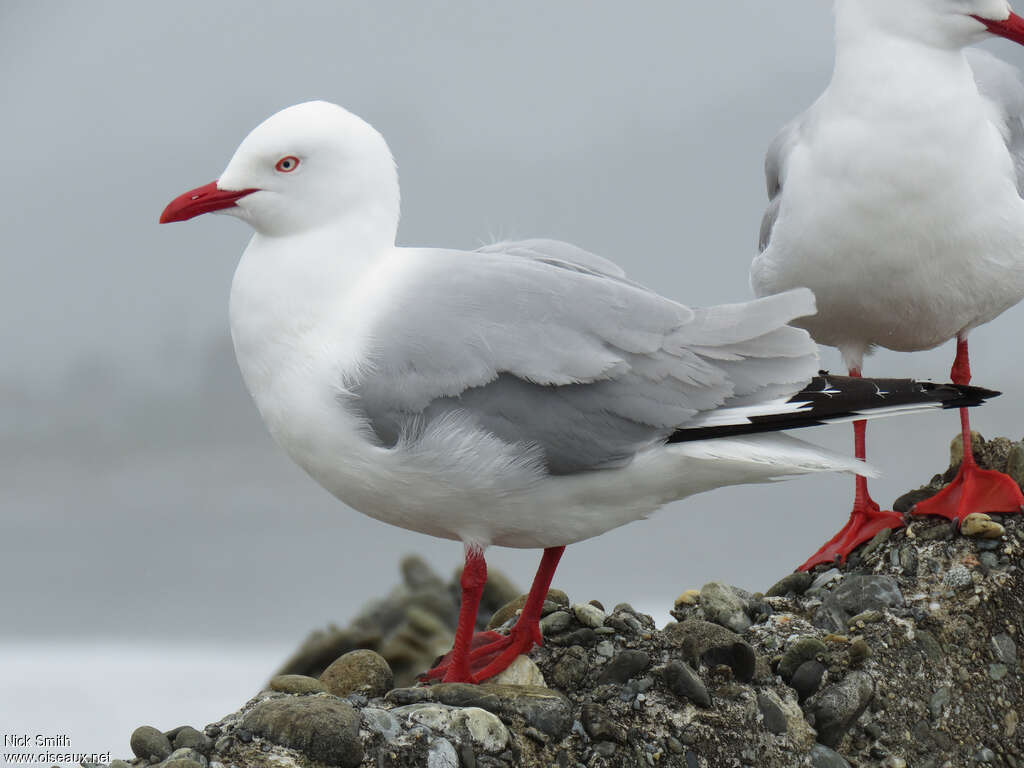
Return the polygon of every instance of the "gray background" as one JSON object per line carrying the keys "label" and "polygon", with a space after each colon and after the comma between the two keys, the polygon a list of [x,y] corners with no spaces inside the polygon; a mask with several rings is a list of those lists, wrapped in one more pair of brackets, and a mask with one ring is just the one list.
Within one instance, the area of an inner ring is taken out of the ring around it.
{"label": "gray background", "polygon": [[[308,479],[271,443],[239,381],[226,331],[229,278],[250,233],[236,221],[212,217],[166,227],[155,223],[163,206],[180,192],[216,178],[242,137],[272,111],[314,97],[339,102],[366,118],[387,137],[400,166],[404,212],[399,242],[470,248],[503,236],[562,238],[619,261],[634,278],[691,305],[743,300],[764,201],[762,151],[785,120],[811,102],[828,80],[833,50],[829,2],[629,3],[523,0],[512,3],[375,2],[258,3],[229,1],[47,3],[5,0],[0,5],[0,137],[2,144],[0,287],[0,530],[1,638],[191,640],[291,642],[326,620],[346,620],[361,603],[391,587],[399,555],[418,550],[446,573],[460,561],[461,547],[382,525],[345,508]],[[664,613],[677,593],[715,578],[761,590],[805,558],[846,519],[853,481],[830,477],[712,493],[673,505],[653,518],[570,548],[555,582],[578,600],[627,601]],[[888,474],[872,487],[884,503],[943,468],[957,419],[952,413],[883,423],[869,430],[869,453]],[[982,433],[1020,436],[1019,306],[972,336],[976,381],[1009,393],[975,416]],[[880,354],[867,362],[868,373],[945,378],[954,352],[951,344],[927,354]],[[540,553],[493,549],[489,561],[527,585]],[[847,426],[802,435],[843,451],[853,442]],[[1019,63],[1023,53],[1005,42],[992,47]],[[838,369],[838,355],[827,349],[823,364]]]}

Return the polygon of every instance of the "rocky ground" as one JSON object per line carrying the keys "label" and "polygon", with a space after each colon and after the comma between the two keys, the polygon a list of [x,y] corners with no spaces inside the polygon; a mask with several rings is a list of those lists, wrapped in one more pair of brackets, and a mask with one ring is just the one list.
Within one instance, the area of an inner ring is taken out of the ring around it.
{"label": "rocky ground", "polygon": [[[661,629],[624,603],[613,607],[551,590],[541,623],[546,643],[487,685],[415,685],[415,675],[450,647],[458,602],[457,576],[446,582],[415,557],[403,561],[403,585],[365,610],[350,626],[314,633],[259,695],[215,724],[163,731],[144,725],[132,734],[133,766],[155,764],[165,768],[285,768],[323,764],[351,768],[498,768],[502,766],[684,766],[688,768],[839,768],[846,766],[937,768],[984,765],[1024,767],[1024,650],[1018,650],[1024,631],[1024,516],[977,517],[960,531],[941,519],[914,519],[908,529],[884,533],[857,551],[843,567],[820,567],[810,574],[793,573],[759,594],[713,582],[680,595],[672,612],[677,621]],[[509,627],[515,618],[517,589],[494,573],[485,596],[481,625]],[[1024,443],[976,442],[983,464],[1023,478]],[[934,492],[953,475],[949,472],[896,501],[901,510]]]}

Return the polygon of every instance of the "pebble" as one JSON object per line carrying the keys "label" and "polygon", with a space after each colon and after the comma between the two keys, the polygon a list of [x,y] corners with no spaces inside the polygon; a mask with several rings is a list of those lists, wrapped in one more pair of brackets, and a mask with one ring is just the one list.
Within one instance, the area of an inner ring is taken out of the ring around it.
{"label": "pebble", "polygon": [[865,709],[874,695],[874,681],[868,673],[858,670],[850,673],[840,682],[826,688],[815,696],[812,700],[811,710],[814,715],[819,742],[830,747],[837,746],[850,727]]}
{"label": "pebble", "polygon": [[332,697],[302,697],[289,696],[262,701],[246,714],[242,721],[244,728],[277,744],[299,750],[315,760],[343,768],[356,768],[363,760],[363,747],[359,734],[360,716],[349,703]]}
{"label": "pebble", "polygon": [[173,740],[173,745],[174,749],[189,748],[194,749],[205,756],[209,755],[213,747],[213,742],[211,738],[205,734],[190,726],[184,726],[178,731]]}
{"label": "pebble", "polygon": [[649,654],[643,651],[628,649],[622,651],[617,655],[606,665],[598,679],[598,684],[605,684],[609,683],[622,684],[635,677],[649,666],[651,661]]}
{"label": "pebble", "polygon": [[1005,528],[1000,524],[993,521],[989,515],[981,513],[971,513],[965,518],[960,529],[962,535],[969,537],[987,539],[998,539],[1005,535]]}
{"label": "pebble", "polygon": [[387,710],[374,707],[367,707],[361,710],[363,721],[368,729],[382,735],[386,741],[390,741],[399,735],[400,731],[400,725],[397,719]]}
{"label": "pebble", "polygon": [[586,674],[589,667],[589,658],[585,649],[579,646],[571,646],[562,653],[550,674],[552,684],[562,690],[571,690],[578,685]]}
{"label": "pebble", "polygon": [[706,687],[694,670],[687,664],[674,659],[666,665],[663,672],[665,682],[670,691],[680,698],[687,699],[700,707],[707,708],[711,706],[711,698]]}
{"label": "pebble", "polygon": [[812,768],[851,768],[850,764],[839,754],[830,748],[821,744],[816,744],[811,750],[809,756]]}
{"label": "pebble", "polygon": [[803,571],[798,571],[793,573],[789,574],[778,581],[765,592],[766,596],[772,597],[777,596],[781,597],[790,594],[801,595],[805,593],[812,583],[813,578],[810,573]]}
{"label": "pebble", "polygon": [[595,650],[596,650],[597,654],[605,658],[612,658],[615,652],[613,642],[605,640],[598,643]]}
{"label": "pebble", "polygon": [[489,682],[484,684],[442,683],[425,688],[398,689],[389,693],[388,700],[403,703],[408,700],[433,701],[458,707],[476,706],[502,717],[514,715],[522,717],[528,725],[536,728],[550,736],[560,737],[568,731],[572,724],[572,707],[566,696],[550,689],[528,686],[497,685]]}
{"label": "pebble", "polygon": [[195,749],[186,747],[175,749],[166,760],[166,766],[175,761],[185,762],[197,765],[201,768],[206,768],[208,761],[206,757]]}
{"label": "pebble", "polygon": [[785,714],[779,704],[772,695],[764,694],[757,694],[757,704],[762,715],[765,728],[770,732],[777,735],[786,734],[788,722]]}
{"label": "pebble", "polygon": [[426,764],[427,768],[459,768],[459,759],[458,754],[454,746],[447,740],[442,738],[437,740],[432,743],[428,750]]}
{"label": "pebble", "polygon": [[868,658],[871,654],[871,650],[867,642],[863,637],[856,637],[851,642],[848,648],[848,654],[851,665],[856,666],[860,664]]}
{"label": "pebble", "polygon": [[806,662],[827,654],[827,646],[819,639],[813,636],[798,636],[790,645],[783,655],[778,666],[778,673],[786,683],[791,682],[793,676],[799,667]]}
{"label": "pebble", "polygon": [[841,580],[843,576],[842,572],[837,568],[832,568],[823,572],[813,579],[812,583],[805,592],[808,596],[820,596],[826,592],[825,588],[833,582]]}
{"label": "pebble", "polygon": [[902,607],[905,603],[903,595],[894,579],[888,576],[855,574],[846,577],[840,585],[823,597],[821,606],[815,614],[813,623],[819,627],[830,631],[847,632],[849,618],[869,610],[881,611],[888,608]]}
{"label": "pebble", "polygon": [[802,702],[817,692],[820,687],[826,671],[825,666],[816,660],[809,660],[801,664],[793,674],[790,684],[797,692],[799,701]]}
{"label": "pebble", "polygon": [[291,674],[274,676],[269,683],[271,690],[292,694],[305,694],[323,692],[328,692],[328,688],[321,680],[303,675]]}
{"label": "pebble", "polygon": [[374,651],[366,649],[357,649],[349,652],[341,656],[329,665],[320,676],[320,681],[326,685],[328,691],[335,696],[344,697],[351,693],[361,693],[371,698],[383,696],[394,687],[394,680],[392,671],[384,657]]}
{"label": "pebble", "polygon": [[951,698],[951,690],[949,686],[942,686],[935,691],[929,699],[929,712],[934,720],[938,720],[942,715],[944,708],[949,705]]}
{"label": "pebble", "polygon": [[504,670],[488,680],[493,684],[547,687],[543,674],[534,661],[525,655],[520,655]]}
{"label": "pebble", "polygon": [[625,728],[613,719],[605,707],[594,703],[587,703],[583,705],[581,719],[584,729],[589,736],[596,741],[611,741],[621,744],[626,743],[627,732]]}
{"label": "pebble", "polygon": [[739,634],[743,633],[752,625],[752,621],[746,614],[746,607],[743,600],[728,586],[721,582],[709,582],[702,587],[700,594],[700,605],[707,620],[721,625]]}
{"label": "pebble", "polygon": [[157,761],[166,759],[172,752],[171,742],[165,734],[152,726],[140,726],[133,731],[130,738],[130,747],[135,755],[146,760],[156,759]]}
{"label": "pebble", "polygon": [[998,556],[994,552],[988,551],[984,551],[979,554],[979,562],[986,570],[990,571],[998,568],[999,562]]}
{"label": "pebble", "polygon": [[603,610],[592,605],[584,603],[582,604],[578,603],[573,605],[571,609],[578,622],[584,626],[592,629],[603,626],[606,614]]}
{"label": "pebble", "polygon": [[1024,442],[1015,442],[1011,447],[1008,456],[1005,471],[1012,479],[1020,485],[1024,482]]}
{"label": "pebble", "polygon": [[1012,665],[1016,664],[1017,658],[1017,647],[1015,642],[1009,634],[1005,633],[1001,633],[992,637],[991,642],[996,659],[1008,665]]}
{"label": "pebble", "polygon": [[541,619],[540,626],[543,636],[547,636],[565,631],[571,626],[572,621],[572,617],[567,611],[556,611]]}
{"label": "pebble", "polygon": [[974,755],[974,759],[978,762],[988,764],[995,763],[995,753],[989,748],[983,747]]}
{"label": "pebble", "polygon": [[674,608],[687,607],[695,606],[699,603],[700,597],[700,590],[694,589],[689,589],[680,594],[674,601]]}
{"label": "pebble", "polygon": [[988,670],[988,676],[994,681],[1000,681],[1006,677],[1009,671],[1007,665],[1000,663],[994,663],[989,665]]}
{"label": "pebble", "polygon": [[962,589],[972,586],[972,581],[971,574],[967,567],[961,564],[957,564],[950,568],[943,577],[943,584],[948,587],[955,589]]}
{"label": "pebble", "polygon": [[668,626],[664,631],[669,642],[681,648],[687,660],[699,659],[710,666],[725,664],[731,668],[736,679],[741,682],[748,682],[753,678],[756,667],[756,656],[752,647],[733,632],[717,624],[695,619],[688,619],[677,624]]}

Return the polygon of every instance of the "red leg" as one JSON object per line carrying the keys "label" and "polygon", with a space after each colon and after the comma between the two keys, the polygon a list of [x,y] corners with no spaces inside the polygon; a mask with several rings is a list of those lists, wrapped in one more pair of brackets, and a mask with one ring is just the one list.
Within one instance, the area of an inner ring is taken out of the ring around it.
{"label": "red leg", "polygon": [[[1024,498],[1019,487],[1010,477],[1001,472],[981,469],[973,457],[968,409],[964,408],[960,412],[963,447],[963,458],[955,479],[934,496],[916,504],[911,513],[917,515],[935,515],[962,522],[967,515],[978,512],[1004,514],[1021,512]],[[951,372],[951,378],[955,384],[967,385],[971,378],[967,340],[958,336],[956,357]]]}
{"label": "red leg", "polygon": [[[509,666],[519,655],[527,653],[533,646],[543,644],[539,624],[541,610],[557,566],[565,547],[545,548],[541,562],[519,618],[507,636],[494,632],[479,633],[467,641],[468,633],[473,625],[464,634],[462,647],[468,655],[462,670],[455,667],[460,657],[460,636],[458,630],[452,652],[442,659],[441,663],[421,676],[421,681],[442,678],[444,682],[480,682],[494,676]],[[466,612],[466,579],[464,570],[463,579],[463,605],[460,614],[459,631],[463,626],[463,619]],[[474,602],[471,621],[475,622],[476,606]],[[469,568],[469,556],[467,552],[467,571]],[[479,603],[479,593],[475,599]]]}
{"label": "red leg", "polygon": [[[903,527],[903,516],[895,512],[881,509],[877,503],[873,501],[868,492],[866,477],[858,475],[855,480],[855,496],[853,508],[849,519],[845,526],[798,569],[807,571],[818,564],[835,562],[838,557],[841,564],[856,547],[869,540],[882,530]],[[861,460],[866,460],[866,420],[854,421],[855,445],[855,457]],[[849,374],[853,377],[860,377],[861,373],[858,368],[851,368]]]}

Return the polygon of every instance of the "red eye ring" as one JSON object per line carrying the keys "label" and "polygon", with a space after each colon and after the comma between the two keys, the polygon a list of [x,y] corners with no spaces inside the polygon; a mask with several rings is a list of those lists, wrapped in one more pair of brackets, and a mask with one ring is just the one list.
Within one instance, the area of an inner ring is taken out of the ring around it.
{"label": "red eye ring", "polygon": [[279,159],[275,165],[275,168],[278,172],[287,173],[294,171],[298,166],[300,162],[298,157],[293,156],[286,156]]}

